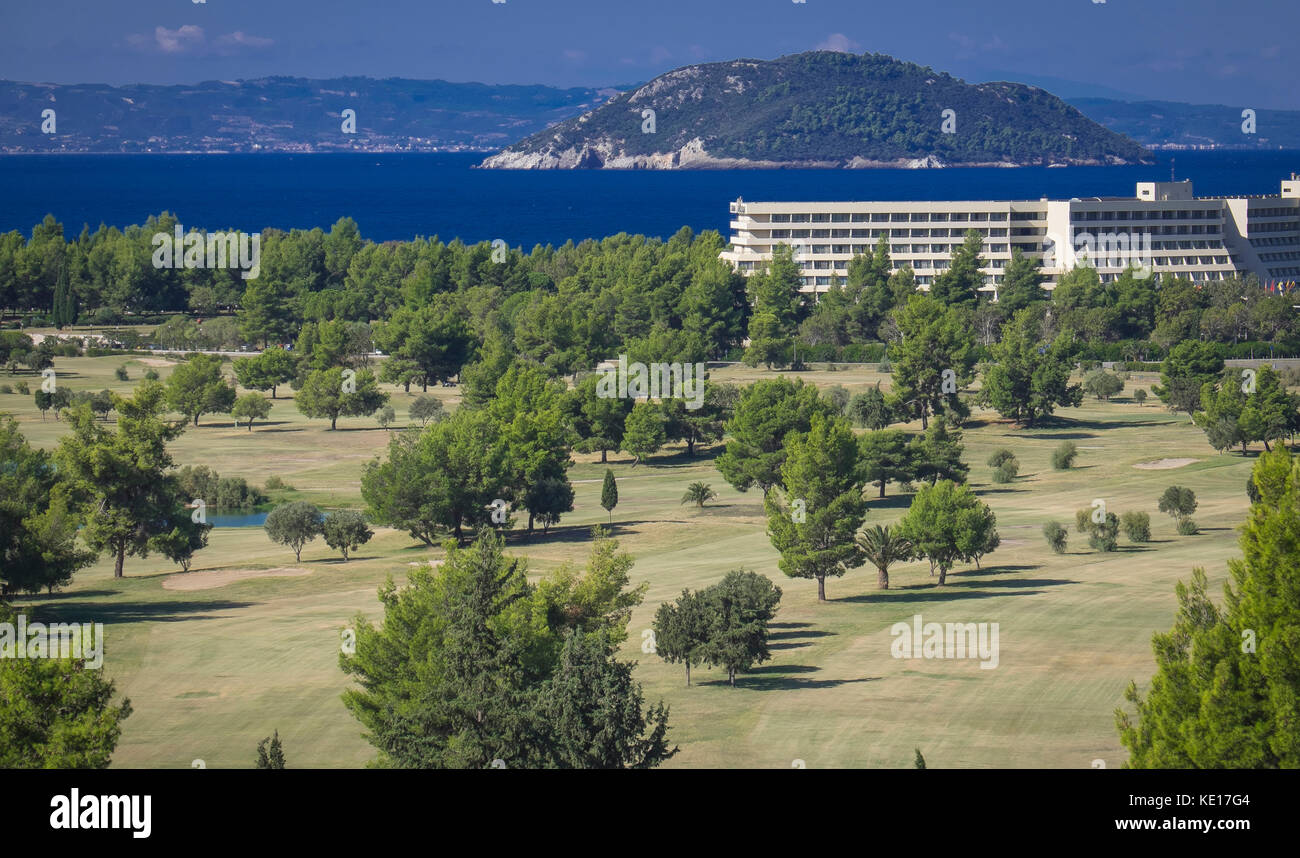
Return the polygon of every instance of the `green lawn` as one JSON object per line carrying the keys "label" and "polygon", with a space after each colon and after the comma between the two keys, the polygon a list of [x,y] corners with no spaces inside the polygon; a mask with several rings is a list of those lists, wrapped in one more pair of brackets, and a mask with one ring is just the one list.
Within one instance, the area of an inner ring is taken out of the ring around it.
{"label": "green lawn", "polygon": [[[1112,720],[1130,678],[1144,684],[1153,670],[1150,634],[1170,627],[1175,609],[1174,583],[1204,565],[1218,593],[1248,505],[1244,486],[1254,459],[1215,453],[1188,420],[1151,403],[1140,408],[1127,397],[1156,379],[1139,373],[1111,403],[1087,402],[1050,429],[1021,430],[979,410],[964,437],[972,484],[996,512],[1003,545],[977,569],[960,565],[942,590],[934,586],[924,561],[894,568],[889,592],[876,590],[874,568],[860,568],[827,583],[829,603],[817,604],[815,582],[785,578],[765,533],[761,494],[734,492],[711,465],[708,452],[692,461],[674,447],[633,468],[629,456],[610,454],[621,500],[613,515],[615,534],[636,559],[633,580],[650,582],[647,598],[632,618],[624,656],[635,661],[647,698],[671,705],[671,737],[682,749],[669,766],[758,767],[909,766],[916,746],[932,767],[1087,767],[1098,757],[1114,769],[1124,760]],[[358,611],[377,619],[376,588],[390,575],[401,582],[411,563],[440,554],[386,529],[345,564],[319,540],[305,548],[301,565],[257,528],[216,530],[191,571],[303,566],[311,575],[240,580],[207,590],[166,589],[163,582],[183,575],[163,557],[128,558],[125,579],[115,581],[107,558],[80,573],[63,593],[19,599],[50,619],[105,622],[108,642],[104,667],[134,704],[113,763],[118,766],[187,767],[198,758],[211,767],[252,766],[257,741],[278,728],[290,766],[360,767],[374,755],[339,699],[349,682],[336,666],[341,632]],[[277,474],[303,498],[322,504],[360,506],[358,479],[364,462],[381,453],[390,435],[371,418],[341,418],[338,431],[298,415],[284,387],[267,423],[248,431],[209,415],[174,443],[175,460],[261,483]],[[785,592],[773,632],[773,659],[727,687],[723,670],[693,670],[694,687],[685,688],[683,670],[640,650],[657,604],[742,566],[770,576]],[[927,622],[998,622],[1001,664],[984,671],[975,660],[897,660],[890,656],[890,625],[921,613]],[[545,537],[512,540],[509,551],[527,557],[536,574],[587,555],[589,528],[608,519],[598,500],[604,467],[595,456],[579,455],[573,471],[577,508]],[[1154,542],[1100,555],[1073,528],[1074,511],[1097,498],[1115,513],[1140,509],[1151,514]],[[129,391],[147,368],[136,358],[58,359],[58,381],[74,389]],[[1164,487],[1177,483],[1195,489],[1202,534],[1183,538],[1155,504]],[[66,425],[40,416],[30,396],[0,395],[0,409],[15,414],[33,443],[52,447]],[[840,383],[855,392],[889,377],[857,368],[797,374],[822,386]],[[1018,453],[1022,475],[1011,485],[994,485],[985,459],[1003,445]],[[872,496],[867,524],[892,522],[906,512],[906,498],[891,484],[883,501]],[[1040,527],[1051,518],[1071,526],[1070,548],[1063,556],[1048,551]],[[678,503],[687,484],[709,481],[720,497],[701,511]],[[1067,438],[1081,449],[1074,470],[1052,471],[1050,451]],[[1199,461],[1173,470],[1139,470],[1135,463],[1181,456]],[[775,374],[742,368],[714,371],[714,379],[744,381]],[[393,402],[403,426],[410,397],[396,389]],[[431,390],[455,407],[458,388]],[[125,362],[132,380],[118,383],[112,371]]]}

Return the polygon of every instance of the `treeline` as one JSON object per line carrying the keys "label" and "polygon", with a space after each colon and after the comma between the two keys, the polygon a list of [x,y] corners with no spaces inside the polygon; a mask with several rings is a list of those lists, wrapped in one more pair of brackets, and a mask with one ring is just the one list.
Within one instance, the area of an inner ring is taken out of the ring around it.
{"label": "treeline", "polygon": [[[154,268],[152,236],[173,231],[178,218],[165,212],[125,231],[103,226],[70,239],[50,215],[25,239],[16,230],[0,236],[0,314],[17,311],[27,324],[116,324],[133,320],[162,321],[147,343],[175,349],[233,349],[294,344],[324,336],[319,325],[338,322],[349,349],[364,359],[377,348],[391,358],[388,380],[425,385],[456,375],[461,366],[520,354],[561,376],[625,352],[632,359],[692,362],[741,356],[745,339],[755,345],[743,354],[748,361],[782,367],[812,360],[876,361],[902,337],[891,316],[918,287],[910,267],[895,268],[885,239],[850,263],[847,276],[818,298],[801,292],[802,275],[788,248],[780,248],[767,268],[746,279],[717,257],[725,245],[719,233],[682,230],[666,241],[627,235],[523,250],[426,238],[377,244],[363,239],[354,221],[342,218],[328,230],[263,230],[259,275],[245,281],[237,268]],[[1141,279],[1131,271],[1105,284],[1090,267],[1073,269],[1048,293],[1037,265],[1016,253],[1005,269],[995,303],[983,292],[981,240],[971,234],[931,289],[940,302],[961,310],[984,358],[1006,322],[1021,308],[1036,306],[1048,339],[1063,332],[1080,360],[1161,361],[1178,341],[1195,340],[1222,344],[1228,357],[1257,353],[1300,354],[1300,323],[1287,296],[1269,294],[1250,278],[1197,284],[1169,277]],[[123,331],[112,335],[128,348],[146,343],[139,334]]]}

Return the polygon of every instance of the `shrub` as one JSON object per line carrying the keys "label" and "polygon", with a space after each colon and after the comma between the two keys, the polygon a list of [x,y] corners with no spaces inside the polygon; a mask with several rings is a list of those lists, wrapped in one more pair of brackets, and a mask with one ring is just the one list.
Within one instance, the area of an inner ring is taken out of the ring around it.
{"label": "shrub", "polygon": [[889,360],[887,355],[882,357],[882,358],[878,366],[878,371],[882,373],[892,373],[892,364]]}
{"label": "shrub", "polygon": [[992,473],[992,479],[994,483],[1003,484],[1009,483],[1013,481],[1017,473],[1017,469],[1013,460],[994,469]]}
{"label": "shrub", "polygon": [[1015,455],[1010,449],[1003,448],[991,454],[987,461],[988,465],[993,468],[997,468],[1007,461],[1016,459]]}
{"label": "shrub", "polygon": [[1179,519],[1177,527],[1177,532],[1181,535],[1194,535],[1198,533],[1198,527],[1194,520],[1189,517],[1184,517]]}
{"label": "shrub", "polygon": [[844,414],[850,399],[850,394],[848,390],[841,385],[837,384],[825,389],[822,394],[825,399],[830,402],[838,414]]}
{"label": "shrub", "polygon": [[1085,532],[1089,534],[1089,544],[1092,548],[1103,551],[1114,551],[1117,547],[1117,538],[1120,528],[1119,518],[1114,513],[1106,512],[1102,522],[1097,522],[1092,519],[1097,508],[1084,508],[1076,511],[1076,529],[1080,532]]}
{"label": "shrub", "polygon": [[1061,470],[1071,469],[1077,456],[1077,446],[1071,441],[1065,441],[1056,448],[1052,455],[1052,465],[1054,469]]}
{"label": "shrub", "polygon": [[0,384],[0,394],[14,394],[14,388],[8,384]]}
{"label": "shrub", "polygon": [[1083,389],[1094,396],[1099,400],[1106,400],[1122,391],[1124,387],[1124,381],[1117,375],[1109,373],[1102,369],[1097,369],[1087,373],[1083,381]]}
{"label": "shrub", "polygon": [[280,476],[276,475],[271,475],[265,482],[264,487],[267,491],[280,490],[292,490],[292,487],[286,484]]}
{"label": "shrub", "polygon": [[115,377],[120,381],[128,381],[129,377],[127,369],[125,365],[121,365],[115,369]]}
{"label": "shrub", "polygon": [[1139,388],[1134,393],[1134,399],[1139,405],[1143,405],[1149,396],[1146,390]]}
{"label": "shrub", "polygon": [[25,381],[20,381],[15,384],[15,389],[18,394],[26,395],[30,395],[30,389],[28,383]]}
{"label": "shrub", "polygon": [[160,376],[158,372],[154,368],[149,368],[144,374],[144,379],[154,381],[159,380]]}
{"label": "shrub", "polygon": [[1105,522],[1100,524],[1093,523],[1090,530],[1089,545],[1095,549],[1105,552],[1114,551],[1118,546],[1117,538],[1120,527],[1118,517],[1113,513],[1108,512],[1105,516]]}
{"label": "shrub", "polygon": [[1150,542],[1150,518],[1147,513],[1131,511],[1123,513],[1120,520],[1122,530],[1129,541],[1136,543]]}
{"label": "shrub", "polygon": [[1043,527],[1043,534],[1048,544],[1052,551],[1059,554],[1065,552],[1068,536],[1068,529],[1056,521],[1049,521]]}

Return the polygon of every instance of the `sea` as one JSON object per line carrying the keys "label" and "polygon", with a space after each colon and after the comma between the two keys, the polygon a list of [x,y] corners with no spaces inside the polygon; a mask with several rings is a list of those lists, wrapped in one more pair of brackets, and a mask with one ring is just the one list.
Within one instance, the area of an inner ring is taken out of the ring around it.
{"label": "sea", "polygon": [[382,154],[12,155],[0,157],[0,231],[18,230],[28,235],[48,212],[64,224],[65,235],[76,236],[84,225],[126,227],[163,211],[173,212],[187,229],[259,231],[264,228],[327,228],[340,217],[353,217],[364,237],[375,241],[408,240],[418,236],[473,242],[501,239],[524,250],[626,232],[667,238],[684,226],[729,234],[729,203],[741,197],[749,201],[1062,199],[1099,196],[1132,196],[1138,181],[1192,179],[1196,195],[1277,194],[1281,180],[1300,170],[1300,151],[1165,151],[1150,166],[830,170],[512,171],[475,169],[486,153]]}

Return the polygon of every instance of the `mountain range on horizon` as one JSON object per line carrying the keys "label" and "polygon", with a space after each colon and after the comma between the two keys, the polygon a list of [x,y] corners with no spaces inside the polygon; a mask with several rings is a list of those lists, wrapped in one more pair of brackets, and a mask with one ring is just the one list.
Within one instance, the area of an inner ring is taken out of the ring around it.
{"label": "mountain range on horizon", "polygon": [[[821,52],[789,55],[772,61],[747,60],[686,66],[635,86],[567,88],[354,77],[320,80],[286,77],[204,82],[188,86],[59,84],[0,81],[0,153],[285,152],[497,152],[486,166],[546,166],[518,156],[543,151],[559,137],[572,152],[600,152],[593,138],[624,140],[627,166],[653,166],[648,156],[680,156],[687,143],[720,161],[695,166],[901,165],[936,166],[968,163],[1125,163],[1144,159],[1140,148],[1300,149],[1300,111],[1256,110],[1254,134],[1243,133],[1242,107],[1085,96],[1060,99],[1040,87],[1004,82],[970,84],[940,72],[880,55]],[[616,111],[651,89],[658,93],[655,135],[641,134],[641,108],[611,123]],[[955,110],[962,135],[943,135],[940,128],[940,102]],[[693,101],[689,128],[673,118],[672,99]],[[355,133],[344,133],[345,109],[355,110]],[[686,82],[721,74],[708,90]],[[753,78],[729,94],[726,78]],[[1057,149],[1051,140],[1071,141]]]}

